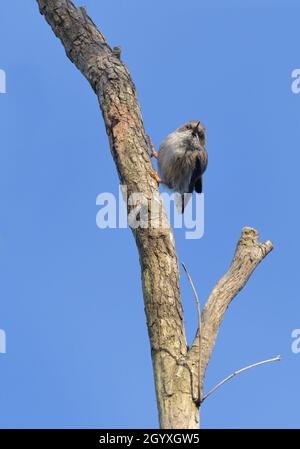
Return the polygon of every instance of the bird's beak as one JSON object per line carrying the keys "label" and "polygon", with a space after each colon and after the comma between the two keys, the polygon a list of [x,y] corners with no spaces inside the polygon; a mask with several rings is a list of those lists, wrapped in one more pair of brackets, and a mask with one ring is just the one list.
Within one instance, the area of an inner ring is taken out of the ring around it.
{"label": "bird's beak", "polygon": [[195,133],[198,133],[199,132],[200,120],[195,127],[194,130]]}

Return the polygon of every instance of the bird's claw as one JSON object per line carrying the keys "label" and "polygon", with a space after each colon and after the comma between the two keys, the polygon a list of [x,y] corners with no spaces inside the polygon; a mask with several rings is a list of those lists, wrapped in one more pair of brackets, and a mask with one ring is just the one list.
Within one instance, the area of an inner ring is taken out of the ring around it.
{"label": "bird's claw", "polygon": [[158,183],[158,185],[162,184],[166,186],[167,188],[171,189],[171,186],[166,182],[160,178],[157,172],[153,170],[154,171],[150,172],[150,176]]}
{"label": "bird's claw", "polygon": [[152,170],[154,171],[150,172],[150,176],[158,183],[158,185],[162,183],[162,181],[156,171]]}
{"label": "bird's claw", "polygon": [[157,158],[157,153],[154,148],[151,138],[148,134],[147,137],[147,142],[149,147],[151,151],[151,157],[153,157]]}

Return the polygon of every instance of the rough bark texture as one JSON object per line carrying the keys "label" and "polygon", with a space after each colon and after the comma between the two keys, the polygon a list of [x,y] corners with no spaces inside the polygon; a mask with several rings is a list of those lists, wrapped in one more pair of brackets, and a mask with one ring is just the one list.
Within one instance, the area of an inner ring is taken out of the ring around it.
{"label": "rough bark texture", "polygon": [[[145,198],[151,198],[156,193],[157,202],[161,204],[157,184],[150,175],[152,167],[148,152],[145,133],[135,87],[126,67],[114,53],[106,42],[104,37],[84,11],[75,7],[69,0],[38,0],[40,10],[65,48],[67,55],[87,79],[98,97],[109,139],[111,151],[116,164],[121,184],[127,186],[129,196],[133,192],[142,192]],[[145,305],[154,368],[156,389],[161,428],[198,428],[198,409],[191,397],[190,374],[179,361],[186,356],[187,349],[179,287],[179,273],[174,240],[171,228],[152,227],[148,229],[140,228],[133,230],[139,252]]]}
{"label": "rough bark texture", "polygon": [[[145,133],[135,87],[128,71],[117,52],[112,51],[102,34],[87,15],[84,8],[77,8],[68,0],[37,0],[40,10],[56,35],[61,41],[69,58],[87,79],[98,98],[110,144],[111,151],[117,168],[121,184],[127,186],[128,194],[139,192],[144,195],[140,203],[142,209],[150,214],[153,206],[147,201],[155,197],[157,206],[161,209],[161,200],[156,183],[150,175],[152,168],[147,146]],[[157,216],[152,217],[148,228],[139,227],[133,231],[139,253],[144,300],[152,357],[160,424],[161,428],[199,428],[199,406],[197,369],[199,361],[199,349],[196,338],[192,348],[188,351],[185,334],[179,284],[179,272],[174,240],[172,231],[165,215],[163,219],[164,227],[158,220]],[[254,269],[271,248],[269,241],[263,245],[258,243],[256,230],[246,228],[243,232],[230,270],[218,283],[209,298],[202,317],[201,372],[201,385],[203,386],[204,375],[225,310],[233,297],[244,285]]]}

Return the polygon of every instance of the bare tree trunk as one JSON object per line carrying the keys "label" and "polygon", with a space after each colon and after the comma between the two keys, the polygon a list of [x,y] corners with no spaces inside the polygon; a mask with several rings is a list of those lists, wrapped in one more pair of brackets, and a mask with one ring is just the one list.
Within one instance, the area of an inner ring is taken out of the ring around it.
{"label": "bare tree trunk", "polygon": [[[139,253],[144,300],[154,373],[160,424],[162,428],[195,429],[199,427],[199,410],[200,400],[198,390],[199,345],[196,337],[190,351],[187,347],[180,294],[178,262],[172,230],[165,215],[163,219],[166,227],[156,221],[157,217],[151,218],[149,227],[132,229]],[[56,35],[61,41],[69,58],[87,79],[98,97],[110,144],[111,152],[117,168],[121,184],[127,186],[129,196],[133,192],[141,192],[145,200],[141,207],[151,214],[151,199],[155,196],[158,207],[162,206],[157,184],[150,175],[152,168],[147,146],[146,137],[135,87],[128,71],[118,54],[111,49],[102,34],[88,16],[84,8],[76,8],[70,0],[37,0],[40,10]],[[271,249],[271,243],[259,244],[256,231],[246,228],[243,232],[230,270],[217,285],[209,298],[202,317],[201,350],[201,386],[203,386],[205,372],[225,310],[234,295],[241,289],[256,266]]]}

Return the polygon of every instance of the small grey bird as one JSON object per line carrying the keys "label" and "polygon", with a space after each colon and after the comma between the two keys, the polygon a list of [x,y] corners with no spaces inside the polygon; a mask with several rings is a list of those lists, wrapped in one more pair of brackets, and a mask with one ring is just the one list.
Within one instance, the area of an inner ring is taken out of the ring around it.
{"label": "small grey bird", "polygon": [[153,156],[157,158],[158,162],[158,175],[156,172],[152,173],[153,178],[159,183],[165,184],[167,187],[180,194],[179,201],[175,197],[175,202],[179,212],[182,213],[194,190],[198,193],[202,193],[202,176],[206,169],[208,161],[208,155],[206,149],[206,138],[204,126],[198,121],[192,120],[179,127],[165,138],[161,144],[157,154],[155,151],[152,143],[150,137],[148,137],[148,142]]}

